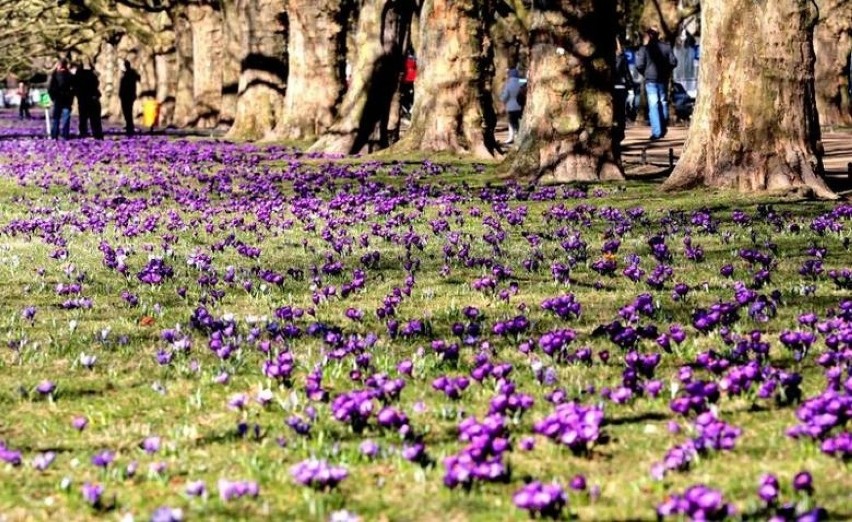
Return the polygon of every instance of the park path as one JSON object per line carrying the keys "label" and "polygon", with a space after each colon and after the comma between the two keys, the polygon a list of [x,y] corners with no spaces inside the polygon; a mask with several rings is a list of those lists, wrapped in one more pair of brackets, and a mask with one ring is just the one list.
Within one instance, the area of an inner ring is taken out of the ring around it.
{"label": "park path", "polygon": [[[660,141],[649,142],[650,127],[641,125],[635,125],[627,129],[626,138],[623,143],[623,156],[626,164],[642,163],[643,150],[647,163],[657,166],[669,166],[670,148],[675,161],[679,157],[683,147],[688,129],[684,126],[670,127],[666,137]],[[849,165],[852,161],[852,131],[829,130],[823,131],[823,142],[825,149],[825,155],[823,159],[827,176],[843,178],[849,176]]]}

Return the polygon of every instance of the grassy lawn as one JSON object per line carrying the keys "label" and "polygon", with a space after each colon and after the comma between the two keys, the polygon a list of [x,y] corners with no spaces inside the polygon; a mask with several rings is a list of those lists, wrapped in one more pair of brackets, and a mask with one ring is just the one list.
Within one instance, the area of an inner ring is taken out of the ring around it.
{"label": "grassy lawn", "polygon": [[[758,397],[759,382],[739,396],[726,392],[702,406],[742,432],[731,450],[702,452],[685,471],[671,471],[658,481],[650,472],[670,448],[692,438],[695,413],[680,415],[669,407],[674,396],[684,397],[683,366],[692,366],[695,380],[722,383],[729,374],[699,367],[697,355],[712,350],[733,369],[752,361],[769,371],[801,374],[801,398],[819,395],[827,386],[817,357],[828,350],[823,333],[799,362],[778,338],[786,330],[806,331],[798,315],[812,311],[824,322],[851,293],[833,282],[828,271],[852,266],[849,204],[753,199],[708,190],[670,196],[648,183],[536,188],[489,182],[493,165],[334,161],[300,157],[280,148],[261,155],[252,146],[142,139],[132,142],[50,144],[38,141],[0,142],[0,334],[4,338],[0,359],[0,441],[23,458],[20,466],[0,463],[0,520],[79,520],[93,518],[148,520],[157,507],[180,508],[186,520],[326,520],[341,509],[367,520],[525,520],[530,515],[513,504],[513,494],[530,480],[563,485],[570,500],[561,517],[588,520],[654,520],[656,506],[670,495],[700,482],[720,491],[742,516],[768,517],[756,492],[763,474],[777,474],[783,502],[801,500],[790,482],[803,469],[813,474],[815,495],[799,507],[822,505],[832,519],[852,518],[848,461],[822,453],[819,441],[787,437],[800,403],[778,391],[766,399]],[[535,400],[531,409],[504,416],[512,449],[501,454],[505,479],[452,489],[444,486],[444,459],[463,450],[458,424],[471,414],[482,420],[505,380]],[[584,406],[601,405],[605,415],[599,438],[578,452],[534,432],[534,425],[556,409],[546,398],[555,388]],[[380,398],[363,430],[335,419],[332,403],[341,394],[366,388],[375,373],[405,380],[401,393],[386,402],[407,416],[406,429],[379,427]],[[750,303],[739,307],[727,331],[716,325],[703,334],[692,325],[695,311],[733,300],[738,280],[775,311],[762,319],[749,316]],[[664,331],[682,324],[686,339],[664,352],[650,335],[625,349],[600,330],[615,321]],[[335,488],[317,490],[295,483],[290,467],[313,456],[346,468],[349,476]],[[482,360],[513,365],[506,379],[473,380],[456,400],[433,388],[436,377],[469,375]],[[659,367],[630,387],[622,380],[629,352],[662,354]],[[735,357],[732,342],[758,329],[770,346],[769,358]],[[568,328],[577,334],[562,360],[546,355],[538,341],[548,331]],[[645,281],[658,265],[648,240],[656,235],[669,247],[671,276],[655,288]],[[543,300],[571,293],[582,308],[580,316],[563,319],[541,307]],[[219,479],[256,481],[258,497],[222,500]],[[280,353],[292,354],[292,372],[287,382],[267,377],[262,364]],[[642,294],[651,294],[654,310],[631,323],[618,312]],[[757,269],[739,254],[745,248],[767,255],[768,282],[754,284]],[[529,320],[528,330],[512,335],[493,334],[495,324],[522,314]],[[328,401],[312,400],[305,391],[307,376],[320,367]],[[812,248],[823,248],[821,272],[810,278],[799,274],[804,261],[817,258]],[[80,493],[84,483],[103,485],[101,501],[94,507]],[[438,340],[459,344],[459,360],[440,356],[433,347]],[[840,349],[838,367],[848,379],[850,318],[846,313],[846,356]],[[633,255],[644,276],[636,283],[622,274]],[[684,237],[703,249],[703,259],[687,259]],[[424,457],[411,462],[404,450],[417,442],[425,445]],[[106,468],[93,465],[92,457],[108,449],[115,458]],[[583,346],[592,349],[591,363],[568,360]],[[287,425],[293,415],[311,426],[306,436]],[[56,459],[42,471],[31,463],[47,451]],[[187,484],[204,480],[206,495],[188,496]],[[611,276],[593,270],[601,259],[616,265]],[[376,457],[361,454],[365,439],[379,445]],[[141,444],[152,436],[160,439],[158,451],[145,451]],[[611,258],[601,253],[605,242],[621,240]],[[576,474],[586,477],[586,490],[568,488]],[[424,331],[404,336],[406,325],[420,320]],[[662,387],[656,398],[642,388],[655,379]],[[550,267],[558,262],[570,268],[558,281]],[[228,407],[237,393],[247,395],[243,409]],[[690,287],[684,298],[672,298],[677,283]],[[145,266],[164,280],[144,283]],[[614,401],[612,393],[624,387],[633,397]],[[412,362],[411,377],[396,369],[403,360]],[[36,389],[47,379],[56,385],[50,394]],[[88,419],[82,431],[71,426],[74,417]],[[399,321],[398,335],[389,333],[388,319]],[[466,306],[479,309],[476,320],[465,317]],[[97,356],[95,364],[84,364],[80,354]],[[830,435],[850,429],[842,419]],[[729,278],[719,273],[727,263],[735,270]],[[202,324],[200,306],[215,320]],[[461,337],[452,331],[456,322],[467,330]],[[815,232],[826,221],[837,228]]]}

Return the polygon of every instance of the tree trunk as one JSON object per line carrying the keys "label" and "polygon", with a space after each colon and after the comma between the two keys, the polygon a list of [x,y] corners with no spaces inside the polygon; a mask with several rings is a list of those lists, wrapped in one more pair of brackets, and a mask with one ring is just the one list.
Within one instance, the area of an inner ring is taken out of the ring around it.
{"label": "tree trunk", "polygon": [[289,0],[287,12],[289,22],[288,33],[288,73],[284,112],[276,130],[278,136],[287,139],[302,140],[316,137],[327,131],[335,119],[337,107],[345,91],[346,26],[350,8],[348,0]]}
{"label": "tree trunk", "polygon": [[323,134],[309,150],[318,152],[354,154],[375,143],[383,149],[389,145],[388,121],[394,95],[398,88],[403,59],[402,49],[415,7],[413,0],[363,0],[360,8],[356,38],[357,55],[353,67],[349,87],[340,105],[339,116],[330,129]]}
{"label": "tree trunk", "polygon": [[535,2],[531,16],[531,60],[527,99],[519,134],[519,149],[509,158],[511,174],[521,177],[533,176],[538,179],[561,182],[623,179],[618,148],[612,137],[613,118],[612,71],[615,58],[615,2],[594,0],[562,0],[551,2],[545,7]]}
{"label": "tree trunk", "polygon": [[219,4],[215,3],[191,4],[187,8],[192,32],[193,82],[194,109],[192,125],[201,128],[214,128],[218,123],[222,107],[223,69],[224,55],[222,41],[222,16]]}
{"label": "tree trunk", "polygon": [[118,103],[118,87],[119,77],[117,52],[116,45],[105,41],[101,46],[95,64],[95,68],[99,76],[101,96],[102,116],[109,119],[113,119],[117,116],[116,109],[120,117],[120,109]]}
{"label": "tree trunk", "polygon": [[175,18],[176,73],[177,72],[175,96],[174,122],[177,127],[184,127],[190,125],[192,121],[194,110],[193,87],[194,83],[193,62],[193,44],[192,33],[185,9],[180,9]]}
{"label": "tree trunk", "polygon": [[821,178],[820,131],[814,93],[814,69],[813,32],[817,17],[816,7],[811,0],[770,0],[757,4],[750,0],[726,0],[702,5],[702,47],[699,78],[699,95],[690,130],[681,158],[663,188],[669,190],[686,189],[701,185],[739,189],[742,193],[769,190],[788,190],[798,187],[808,187],[821,197],[835,197]]}
{"label": "tree trunk", "polygon": [[420,17],[420,46],[417,50],[418,69],[411,126],[402,140],[391,149],[395,152],[409,151],[438,152],[444,151],[462,154],[472,154],[478,157],[492,157],[497,150],[494,134],[495,119],[491,96],[491,80],[493,76],[493,50],[487,33],[493,8],[489,0],[425,0]]}
{"label": "tree trunk", "polygon": [[160,105],[159,118],[159,127],[166,127],[172,124],[174,119],[175,103],[175,93],[177,84],[176,79],[176,50],[173,48],[160,53],[156,54],[154,58],[155,62],[157,86],[156,89],[156,99]]}
{"label": "tree trunk", "polygon": [[852,52],[852,3],[848,0],[818,0],[820,19],[815,29],[814,42],[816,58],[815,75],[815,83],[817,106],[822,125],[852,125],[852,104],[850,100],[849,84],[850,80],[849,69],[850,52]]}
{"label": "tree trunk", "polygon": [[274,130],[283,113],[285,90],[287,74],[286,45],[287,19],[284,0],[238,0],[236,5],[240,26],[241,56],[241,68],[237,106],[235,121],[228,134],[228,138],[254,140],[274,137]]}
{"label": "tree trunk", "polygon": [[240,73],[241,75],[241,58],[242,48],[241,44],[240,23],[237,7],[237,0],[222,0],[222,36],[224,41],[223,54],[223,79],[221,109],[219,117],[219,125],[228,128],[233,124],[237,107]]}
{"label": "tree trunk", "polygon": [[681,19],[679,11],[679,0],[645,0],[643,9],[641,14],[639,31],[652,27],[658,27],[662,38],[670,42],[677,36]]}

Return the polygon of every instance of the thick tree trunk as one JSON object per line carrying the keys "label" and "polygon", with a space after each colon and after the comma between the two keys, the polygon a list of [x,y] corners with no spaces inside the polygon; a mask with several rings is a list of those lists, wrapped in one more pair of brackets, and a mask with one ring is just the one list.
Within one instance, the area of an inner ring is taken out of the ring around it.
{"label": "thick tree trunk", "polygon": [[395,151],[451,152],[486,157],[493,156],[497,150],[494,134],[495,118],[491,96],[491,80],[493,76],[493,52],[487,32],[493,8],[489,0],[425,0],[420,17],[420,46],[417,50],[418,69],[411,126],[402,140],[391,149]]}
{"label": "thick tree trunk", "polygon": [[199,128],[214,128],[218,123],[222,108],[223,68],[224,55],[222,37],[222,15],[219,4],[214,0],[214,3],[190,4],[187,9],[192,32],[193,82],[194,110],[192,123]]}
{"label": "thick tree trunk", "polygon": [[652,27],[656,27],[660,30],[662,38],[669,41],[673,41],[677,34],[681,20],[679,12],[679,0],[645,0],[640,20],[640,31]]}
{"label": "thick tree trunk", "polygon": [[176,81],[174,119],[174,124],[179,127],[184,127],[192,123],[194,111],[194,94],[193,87],[194,83],[193,62],[193,41],[191,28],[185,9],[180,9],[175,17],[176,75]]}
{"label": "thick tree trunk", "polygon": [[521,177],[533,176],[538,179],[561,182],[623,179],[619,155],[613,136],[612,66],[615,58],[615,2],[593,0],[561,0],[550,2],[546,8],[534,3],[531,21],[531,58],[527,103],[521,123],[518,151],[509,158],[511,174]]}
{"label": "thick tree trunk", "polygon": [[359,13],[356,40],[357,53],[348,90],[340,105],[339,116],[330,129],[323,134],[310,150],[319,152],[356,154],[375,141],[381,149],[389,145],[388,123],[392,102],[399,85],[399,79],[402,68],[402,45],[406,39],[415,5],[413,0],[363,0]]}
{"label": "thick tree trunk", "polygon": [[119,77],[117,51],[116,46],[111,43],[106,42],[102,44],[95,63],[95,68],[99,76],[101,95],[102,116],[111,120],[116,117],[116,110],[118,110],[120,117],[120,109],[118,103],[118,87]]}
{"label": "thick tree trunk", "polygon": [[289,22],[288,33],[288,75],[283,117],[279,123],[276,132],[280,138],[301,140],[315,138],[329,129],[337,114],[336,109],[345,91],[346,26],[350,8],[348,0],[289,0],[287,12]]}
{"label": "thick tree trunk", "polygon": [[219,125],[226,128],[230,127],[234,121],[237,108],[238,93],[241,68],[241,58],[242,48],[241,44],[240,23],[237,6],[237,0],[222,0],[222,36],[224,45],[223,50],[223,79],[221,109],[219,117]]}
{"label": "thick tree trunk", "polygon": [[814,40],[816,58],[815,75],[815,84],[817,105],[822,125],[852,125],[852,104],[849,91],[849,61],[852,50],[852,3],[848,0],[818,0],[820,19],[815,29]]}
{"label": "thick tree trunk", "polygon": [[159,117],[159,126],[166,127],[172,124],[174,119],[175,105],[175,93],[177,85],[176,76],[176,50],[173,48],[165,50],[161,53],[156,54],[154,58],[155,62],[157,87],[156,88],[156,99],[160,106]]}
{"label": "thick tree trunk", "polygon": [[699,95],[688,138],[681,158],[664,186],[666,190],[686,189],[701,185],[739,189],[742,193],[769,190],[787,190],[798,187],[808,187],[821,197],[835,197],[821,178],[820,131],[814,93],[814,70],[813,31],[817,16],[816,6],[809,0],[770,0],[757,4],[750,0],[728,0],[723,2],[707,2],[702,7],[702,52],[699,77]]}
{"label": "thick tree trunk", "polygon": [[234,123],[228,134],[229,138],[254,140],[273,138],[275,128],[283,113],[285,90],[287,74],[286,49],[287,18],[285,10],[285,0],[238,0],[236,5],[240,26],[241,56],[241,68],[236,116]]}

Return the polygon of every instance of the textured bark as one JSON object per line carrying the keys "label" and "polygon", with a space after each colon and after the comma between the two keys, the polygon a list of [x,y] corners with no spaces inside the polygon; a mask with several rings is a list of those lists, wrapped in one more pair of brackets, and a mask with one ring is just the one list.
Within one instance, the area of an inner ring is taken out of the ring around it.
{"label": "textured bark", "polygon": [[276,131],[279,136],[286,139],[304,139],[315,138],[328,130],[335,119],[337,107],[345,91],[346,26],[349,15],[349,0],[288,0],[287,14],[289,22],[288,33],[288,66],[287,89],[283,116]]}
{"label": "textured bark", "polygon": [[241,71],[241,57],[242,51],[240,30],[240,23],[237,6],[237,0],[222,0],[222,7],[223,69],[223,79],[221,108],[219,118],[219,126],[230,127],[234,121],[237,108],[240,75]]}
{"label": "textured bark", "polygon": [[160,105],[159,124],[162,127],[166,127],[172,124],[174,119],[175,103],[175,98],[174,94],[177,86],[176,75],[176,53],[174,48],[161,53],[154,55],[157,85],[156,90],[156,99]]}
{"label": "textured bark", "polygon": [[742,192],[786,190],[808,186],[820,197],[835,197],[821,178],[822,171],[820,133],[814,90],[814,72],[813,29],[818,17],[816,7],[811,0],[768,0],[758,5],[751,0],[728,0],[702,5],[702,52],[699,77],[699,95],[690,130],[682,156],[663,188],[670,190],[686,189],[700,185],[738,189]]}
{"label": "textured bark", "polygon": [[393,147],[394,151],[450,152],[485,157],[493,156],[497,149],[493,133],[495,121],[491,95],[491,82],[493,75],[493,52],[487,32],[493,7],[489,0],[425,0],[420,17],[420,46],[417,50],[418,69],[411,126],[402,140]]}
{"label": "textured bark", "polygon": [[194,94],[193,87],[194,83],[193,62],[193,42],[192,33],[185,9],[180,9],[175,19],[176,79],[174,122],[176,126],[181,127],[189,125],[193,121],[194,107]]}
{"label": "textured bark", "polygon": [[104,42],[99,51],[95,64],[95,69],[99,75],[101,95],[102,114],[104,118],[113,119],[120,115],[120,106],[118,100],[118,85],[120,74],[118,67],[118,59],[116,46],[108,42]]}
{"label": "textured bark", "polygon": [[815,83],[817,104],[821,125],[852,125],[852,106],[849,93],[849,57],[852,50],[852,0],[819,0],[817,3],[819,7],[820,19],[815,29],[814,40],[816,58],[815,75]]}
{"label": "textured bark", "polygon": [[286,42],[287,20],[284,0],[237,0],[236,6],[240,27],[241,57],[241,68],[236,116],[234,123],[228,134],[230,138],[255,140],[274,138],[274,130],[283,113],[287,71],[286,54]]}
{"label": "textured bark", "polygon": [[192,34],[193,84],[194,110],[191,124],[200,128],[214,128],[218,123],[222,107],[223,69],[224,55],[222,37],[222,16],[218,2],[217,3],[191,4],[187,7]]}
{"label": "textured bark", "polygon": [[677,33],[680,23],[679,8],[679,0],[645,0],[640,20],[639,31],[652,27],[657,27],[661,32],[661,37],[669,41],[673,40]]}
{"label": "textured bark", "polygon": [[139,103],[137,104],[136,111],[141,114],[142,102],[156,99],[157,83],[157,79],[155,57],[151,48],[138,44],[134,47],[137,49],[130,58],[131,63],[140,75],[140,80],[137,91]]}
{"label": "textured bark", "polygon": [[561,0],[549,3],[547,8],[535,3],[531,16],[531,60],[527,101],[519,133],[519,149],[510,158],[510,172],[515,176],[562,182],[623,179],[623,175],[617,148],[612,138],[613,112],[612,87],[612,69],[615,53],[615,1],[581,0]]}
{"label": "textured bark", "polygon": [[399,79],[402,68],[402,50],[415,6],[413,0],[363,0],[360,8],[356,38],[357,52],[349,87],[338,111],[340,115],[330,129],[320,137],[310,151],[357,154],[373,142],[383,149],[389,145],[388,123],[392,102],[399,85]]}

